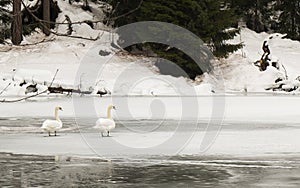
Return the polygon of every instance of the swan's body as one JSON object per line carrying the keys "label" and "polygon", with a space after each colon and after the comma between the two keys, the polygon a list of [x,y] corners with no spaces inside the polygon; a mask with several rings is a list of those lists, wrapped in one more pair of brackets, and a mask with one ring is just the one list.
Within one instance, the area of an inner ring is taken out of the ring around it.
{"label": "swan's body", "polygon": [[61,129],[62,127],[62,123],[60,119],[59,120],[58,111],[63,109],[60,107],[56,107],[55,110],[55,120],[50,120],[48,119],[44,121],[41,128],[45,131],[47,131],[49,136],[51,136],[51,133],[54,132],[56,137],[56,131]]}
{"label": "swan's body", "polygon": [[108,105],[107,114],[107,118],[100,118],[96,121],[96,125],[92,128],[98,129],[100,130],[102,137],[103,135],[103,133],[107,133],[107,136],[109,136],[109,132],[115,128],[115,123],[113,119],[112,118],[111,113],[111,109],[115,109],[116,108],[112,105],[110,105],[109,107]]}
{"label": "swan's body", "polygon": [[110,131],[115,128],[115,124],[114,120],[110,119],[103,118],[99,118],[96,122],[96,124],[95,128],[99,129],[102,135],[104,134],[102,133],[107,133],[109,137],[109,131]]}

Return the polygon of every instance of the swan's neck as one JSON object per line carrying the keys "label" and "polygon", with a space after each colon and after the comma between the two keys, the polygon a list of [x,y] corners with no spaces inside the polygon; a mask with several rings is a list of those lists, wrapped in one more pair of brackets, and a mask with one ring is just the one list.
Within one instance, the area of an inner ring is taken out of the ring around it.
{"label": "swan's neck", "polygon": [[107,117],[108,119],[112,119],[111,110],[113,108],[109,107],[108,106],[107,113]]}
{"label": "swan's neck", "polygon": [[55,119],[58,121],[60,121],[58,114],[58,110],[56,108],[55,113]]}

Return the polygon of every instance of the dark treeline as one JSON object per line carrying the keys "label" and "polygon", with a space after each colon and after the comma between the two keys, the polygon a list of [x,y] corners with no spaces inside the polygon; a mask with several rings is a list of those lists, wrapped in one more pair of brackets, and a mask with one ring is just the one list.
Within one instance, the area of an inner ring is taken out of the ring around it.
{"label": "dark treeline", "polygon": [[[230,53],[240,48],[242,44],[233,45],[224,43],[226,40],[231,39],[239,32],[238,28],[233,28],[237,24],[239,17],[235,14],[235,10],[225,5],[222,1],[218,0],[168,0],[164,1],[158,0],[144,0],[140,8],[130,15],[117,19],[114,23],[116,27],[139,21],[158,21],[172,23],[182,27],[196,34],[200,39],[204,41],[217,57],[226,57]],[[202,73],[196,63],[194,62],[185,54],[176,49],[169,49],[168,46],[159,44],[151,44],[147,43],[133,46],[132,48],[149,51],[149,48],[161,57],[177,64],[192,78]],[[122,15],[131,10],[136,8],[140,4],[140,0],[132,0],[128,1],[124,0],[112,0],[111,3],[115,10],[114,17]],[[234,29],[226,30],[228,28],[232,28]],[[129,52],[131,48],[128,48]]]}
{"label": "dark treeline", "polygon": [[[216,57],[225,57],[230,53],[241,47],[241,44],[235,45],[229,45],[224,42],[234,37],[239,31],[239,23],[246,23],[247,27],[257,32],[277,32],[286,33],[288,38],[299,40],[300,26],[300,0],[200,0],[144,0],[140,8],[131,14],[120,18],[115,21],[115,26],[119,26],[140,21],[159,21],[172,23],[183,27],[191,31],[204,41],[210,48]],[[184,54],[175,49],[165,52],[165,45],[150,44],[134,45],[134,49],[151,49],[161,57],[166,58],[177,64],[186,71],[191,78],[201,72],[189,58]],[[139,6],[141,0],[109,0],[115,10],[114,16],[122,15]],[[229,30],[225,29],[233,28]]]}
{"label": "dark treeline", "polygon": [[286,33],[288,38],[296,40],[300,40],[300,0],[252,0],[254,1],[246,0],[227,0],[230,5],[235,9],[236,14],[241,18],[247,23],[247,27],[257,32],[263,32],[261,31],[270,32],[277,32]]}

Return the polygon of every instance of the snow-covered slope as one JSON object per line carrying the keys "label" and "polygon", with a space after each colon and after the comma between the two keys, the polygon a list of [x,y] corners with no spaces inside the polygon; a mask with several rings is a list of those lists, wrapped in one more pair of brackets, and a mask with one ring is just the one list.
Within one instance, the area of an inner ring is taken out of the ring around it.
{"label": "snow-covered slope", "polygon": [[[199,86],[194,90],[194,86],[191,81],[183,77],[179,78],[168,76],[160,75],[152,60],[141,57],[132,56],[121,54],[114,54],[117,50],[112,47],[111,43],[116,41],[118,36],[109,32],[110,29],[100,23],[93,30],[88,24],[84,24],[72,25],[73,31],[71,36],[79,36],[92,39],[100,38],[96,41],[65,37],[61,37],[53,35],[46,37],[38,30],[29,36],[24,37],[22,44],[24,46],[17,46],[1,45],[0,58],[0,66],[1,70],[0,83],[0,88],[1,96],[16,95],[24,95],[28,92],[28,86],[37,84],[36,88],[41,92],[49,85],[57,69],[59,69],[58,73],[52,86],[70,89],[78,89],[91,92],[95,94],[100,90],[106,89],[114,95],[173,95],[190,94],[190,91],[202,91],[200,94],[211,94],[209,88],[205,87],[199,90]],[[65,15],[68,15],[73,22],[87,20],[98,20],[94,13],[83,11],[79,5],[70,6],[67,1],[58,1],[58,4],[62,11],[57,18],[57,22],[65,22]],[[60,33],[66,33],[68,25],[58,25],[53,31]],[[91,78],[89,71],[96,72],[98,76]],[[43,40],[47,41],[34,45],[26,45],[36,43]],[[90,6],[97,6],[94,3]],[[101,12],[96,13],[101,16]],[[87,68],[86,72],[82,71]]]}
{"label": "snow-covered slope", "polygon": [[[32,91],[32,84],[39,91],[44,91],[50,84],[57,69],[59,70],[52,86],[91,92],[95,94],[99,91],[108,90],[114,95],[189,95],[193,94],[204,95],[218,93],[218,80],[213,79],[216,73],[200,77],[200,81],[193,82],[183,77],[177,78],[170,76],[160,75],[154,64],[155,60],[134,56],[130,56],[124,53],[114,54],[117,50],[111,46],[119,37],[107,31],[111,29],[99,22],[93,29],[87,24],[83,23],[72,25],[73,30],[72,35],[93,39],[100,37],[97,41],[51,35],[47,38],[39,30],[24,38],[21,46],[0,45],[0,96],[25,95]],[[224,83],[226,92],[264,92],[268,89],[276,86],[275,82],[276,78],[285,78],[287,73],[288,79],[277,83],[286,90],[300,86],[300,82],[295,80],[300,74],[300,42],[284,39],[282,34],[256,33],[248,29],[242,29],[241,34],[229,42],[234,43],[243,42],[244,48],[232,54],[226,59],[218,63],[222,73],[221,77]],[[71,7],[67,1],[57,1],[62,13],[57,17],[57,22],[64,22],[67,14],[72,21],[99,20],[103,14],[96,4],[91,3],[93,13],[84,11],[75,3]],[[272,58],[278,59],[287,72],[269,66],[266,71],[262,72],[252,63],[261,58],[262,51],[261,46],[265,39],[268,40]],[[53,31],[60,33],[66,33],[69,25],[58,25]],[[96,72],[98,76],[91,76],[90,71]],[[27,45],[43,41],[35,45]],[[270,89],[266,92],[274,92]],[[299,92],[298,89],[292,92]]]}

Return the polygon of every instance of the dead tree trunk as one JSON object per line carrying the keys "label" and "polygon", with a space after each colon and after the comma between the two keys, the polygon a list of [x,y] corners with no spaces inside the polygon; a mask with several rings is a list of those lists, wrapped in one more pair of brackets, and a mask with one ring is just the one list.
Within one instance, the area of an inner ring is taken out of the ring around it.
{"label": "dead tree trunk", "polygon": [[44,0],[42,1],[43,7],[43,19],[45,22],[43,24],[43,31],[46,36],[49,36],[50,34],[50,22],[49,24],[50,20],[50,0]]}
{"label": "dead tree trunk", "polygon": [[21,0],[13,0],[13,13],[12,30],[12,43],[15,45],[19,45],[21,43],[22,39],[22,22],[21,5]]}

